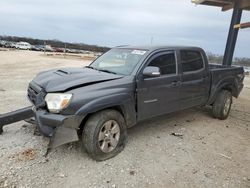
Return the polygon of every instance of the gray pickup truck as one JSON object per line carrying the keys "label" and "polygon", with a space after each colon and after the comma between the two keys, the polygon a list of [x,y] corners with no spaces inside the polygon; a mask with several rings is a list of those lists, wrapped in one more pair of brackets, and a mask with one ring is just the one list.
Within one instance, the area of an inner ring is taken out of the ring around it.
{"label": "gray pickup truck", "polygon": [[148,46],[139,46],[135,47],[127,46],[113,48],[98,58],[88,66],[83,68],[71,68],[52,70],[39,73],[30,83],[28,89],[28,97],[34,106],[33,110],[39,130],[46,136],[52,137],[49,148],[54,148],[60,145],[81,139],[88,154],[94,159],[98,161],[105,160],[114,156],[121,152],[126,142],[127,134],[127,128],[131,127],[142,121],[158,116],[197,106],[212,105],[212,113],[214,117],[222,120],[227,118],[229,114],[232,102],[232,97],[238,97],[243,87],[244,72],[242,67],[230,67],[209,64],[206,55],[202,49],[196,47]]}

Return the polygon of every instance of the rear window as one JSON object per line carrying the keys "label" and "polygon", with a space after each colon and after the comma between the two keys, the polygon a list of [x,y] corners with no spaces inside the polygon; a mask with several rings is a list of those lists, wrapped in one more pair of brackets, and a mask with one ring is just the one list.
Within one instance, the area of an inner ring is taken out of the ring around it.
{"label": "rear window", "polygon": [[184,72],[188,72],[197,71],[203,69],[204,66],[203,59],[200,52],[196,51],[185,50],[181,50],[181,59],[182,71]]}

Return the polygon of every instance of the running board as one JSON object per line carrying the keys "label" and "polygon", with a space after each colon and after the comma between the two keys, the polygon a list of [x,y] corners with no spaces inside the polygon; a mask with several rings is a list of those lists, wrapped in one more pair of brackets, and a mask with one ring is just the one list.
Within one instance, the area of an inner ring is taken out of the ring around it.
{"label": "running board", "polygon": [[32,106],[28,106],[30,107],[27,107],[11,112],[4,114],[0,114],[0,134],[4,133],[3,132],[3,127],[6,125],[13,123],[30,118],[34,116],[34,113],[32,109]]}

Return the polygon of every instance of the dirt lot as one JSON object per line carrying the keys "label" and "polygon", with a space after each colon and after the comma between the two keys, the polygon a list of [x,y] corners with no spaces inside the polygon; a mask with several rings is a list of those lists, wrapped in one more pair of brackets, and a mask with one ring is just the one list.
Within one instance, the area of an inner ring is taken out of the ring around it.
{"label": "dirt lot", "polygon": [[[192,109],[169,115],[137,125],[129,130],[129,138],[125,150],[115,158],[102,162],[96,162],[90,159],[83,150],[80,143],[69,144],[60,147],[53,151],[47,158],[43,157],[49,139],[34,135],[34,126],[24,122],[15,123],[4,128],[4,133],[0,137],[0,187],[102,187],[188,187],[192,188],[205,187],[238,187],[250,187],[250,76],[245,79],[245,88],[240,98],[234,101],[230,117],[224,121],[216,120],[211,117],[209,109]],[[77,67],[89,64],[89,61],[74,60],[45,57],[42,53],[18,51],[0,52],[0,113],[8,112],[29,104],[25,96],[28,83],[39,71],[61,67]],[[184,137],[176,137],[170,134],[174,132],[182,133]]]}

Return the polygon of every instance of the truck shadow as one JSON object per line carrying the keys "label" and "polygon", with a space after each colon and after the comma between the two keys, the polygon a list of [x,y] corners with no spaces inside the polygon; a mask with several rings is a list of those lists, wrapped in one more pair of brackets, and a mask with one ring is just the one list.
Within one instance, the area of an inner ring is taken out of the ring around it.
{"label": "truck shadow", "polygon": [[193,108],[160,116],[152,118],[152,119],[141,122],[134,126],[128,129],[128,135],[131,137],[135,138],[141,135],[143,135],[148,134],[148,135],[152,134],[152,129],[154,133],[155,133],[168,132],[169,134],[183,127],[188,126],[194,122],[198,123],[199,122],[205,120],[209,121],[213,119],[211,111],[211,107],[195,107],[197,108]]}
{"label": "truck shadow", "polygon": [[[149,120],[141,122],[134,126],[128,129],[128,145],[139,142],[137,140],[142,140],[159,137],[159,135],[164,136],[169,135],[174,132],[178,132],[185,127],[190,126],[195,122],[198,123],[206,118],[209,122],[212,119],[211,110],[209,107],[197,107],[190,109],[181,111],[165,115],[153,118]],[[81,135],[79,141],[63,145],[57,148],[48,155],[51,157],[56,157],[59,153],[63,155],[72,155],[74,152],[74,155],[79,155],[80,152],[82,158],[89,159],[81,141]]]}

